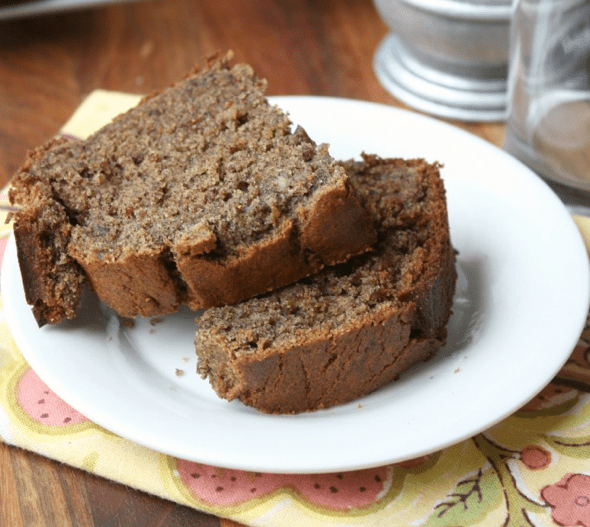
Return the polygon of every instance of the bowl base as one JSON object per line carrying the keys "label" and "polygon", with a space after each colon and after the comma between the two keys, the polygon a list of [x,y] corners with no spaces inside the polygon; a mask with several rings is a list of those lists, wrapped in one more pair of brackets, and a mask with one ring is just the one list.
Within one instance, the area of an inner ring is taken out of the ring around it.
{"label": "bowl base", "polygon": [[487,77],[484,72],[465,67],[462,72],[450,69],[438,70],[431,64],[423,63],[407,48],[396,34],[390,32],[380,44],[374,57],[373,68],[380,83],[395,97],[417,109],[437,116],[464,121],[502,121],[506,119],[507,111],[507,95],[506,78]]}

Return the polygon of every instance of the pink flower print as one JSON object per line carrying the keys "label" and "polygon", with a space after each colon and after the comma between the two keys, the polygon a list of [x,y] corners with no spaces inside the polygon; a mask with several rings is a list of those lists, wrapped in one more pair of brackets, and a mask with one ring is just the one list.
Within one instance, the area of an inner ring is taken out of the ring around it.
{"label": "pink flower print", "polygon": [[541,446],[535,445],[526,445],[520,452],[520,459],[525,466],[530,470],[539,470],[543,469],[549,465],[551,461],[551,453]]}
{"label": "pink flower print", "polygon": [[2,262],[4,255],[8,239],[9,238],[1,238],[0,241],[0,263]]}
{"label": "pink flower print", "polygon": [[256,498],[263,498],[280,490],[291,490],[310,503],[333,509],[347,509],[372,505],[385,492],[390,483],[387,467],[383,467],[342,473],[309,475],[301,474],[277,474],[249,472],[232,469],[224,469],[182,460],[176,460],[179,476],[186,486],[201,500],[220,506],[232,506]]}
{"label": "pink flower print", "polygon": [[572,388],[571,388],[550,383],[538,394],[530,401],[522,407],[522,410],[527,411],[533,411],[548,408],[560,403],[567,397],[576,395],[577,392]]}
{"label": "pink flower print", "polygon": [[582,474],[570,474],[565,476],[558,482],[542,489],[541,494],[542,498],[552,507],[552,518],[558,525],[565,526],[575,526],[590,527],[590,476]]}
{"label": "pink flower print", "polygon": [[61,426],[77,424],[87,421],[85,417],[70,406],[61,399],[52,391],[47,386],[37,375],[32,369],[28,369],[20,381],[17,388],[17,398],[19,405],[26,414],[32,419],[40,423],[52,426]]}

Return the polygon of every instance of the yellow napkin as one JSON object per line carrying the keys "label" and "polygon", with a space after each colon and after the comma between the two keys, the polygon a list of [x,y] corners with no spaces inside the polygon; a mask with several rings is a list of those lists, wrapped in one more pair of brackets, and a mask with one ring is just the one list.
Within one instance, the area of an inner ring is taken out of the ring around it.
{"label": "yellow napkin", "polygon": [[585,241],[588,252],[590,253],[590,218],[582,216],[574,215],[573,217]]}
{"label": "yellow napkin", "polygon": [[[219,468],[178,459],[153,451],[113,434],[91,422],[55,395],[28,365],[18,350],[5,321],[0,302],[0,440],[173,501],[249,525],[282,526],[495,526],[520,527],[524,525],[590,525],[590,327],[586,327],[569,361],[553,382],[523,408],[501,423],[470,439],[431,455],[398,464],[339,474],[301,475],[263,474]],[[138,96],[96,90],[86,99],[62,130],[65,135],[83,137],[138,101]],[[11,229],[0,217],[0,258]],[[590,220],[576,218],[581,230],[590,241]],[[391,423],[384,423],[383,433],[391,433]],[[3,191],[0,202],[7,203],[7,194]]]}

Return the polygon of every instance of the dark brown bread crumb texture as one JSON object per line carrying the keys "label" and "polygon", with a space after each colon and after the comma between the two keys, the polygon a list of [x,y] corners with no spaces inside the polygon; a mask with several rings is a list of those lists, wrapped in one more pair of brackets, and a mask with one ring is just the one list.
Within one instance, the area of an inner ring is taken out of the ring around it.
{"label": "dark brown bread crumb texture", "polygon": [[364,155],[364,161],[344,163],[352,183],[377,222],[380,237],[375,250],[277,291],[231,306],[208,310],[199,320],[195,342],[198,359],[198,372],[208,379],[219,396],[231,400],[238,398],[246,404],[268,413],[296,413],[348,402],[371,392],[391,381],[412,364],[430,358],[446,341],[446,325],[450,316],[456,278],[454,252],[450,240],[444,187],[437,166],[418,160],[381,159]]}
{"label": "dark brown bread crumb texture", "polygon": [[232,303],[284,285],[367,250],[376,238],[371,222],[349,185],[344,169],[332,160],[325,145],[316,145],[301,128],[293,131],[286,113],[268,103],[264,95],[266,84],[246,64],[231,65],[228,57],[212,60],[203,71],[192,73],[171,88],[150,96],[85,141],[57,139],[32,152],[12,181],[11,201],[23,208],[15,217],[15,234],[27,298],[40,324],[74,317],[83,283],[88,280],[100,298],[124,316],[154,316],[174,311],[183,302],[195,309]]}

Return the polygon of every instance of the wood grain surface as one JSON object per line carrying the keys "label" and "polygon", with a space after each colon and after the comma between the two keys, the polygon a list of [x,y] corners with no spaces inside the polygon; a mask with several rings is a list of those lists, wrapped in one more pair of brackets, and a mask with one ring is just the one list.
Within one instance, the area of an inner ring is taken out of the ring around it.
{"label": "wood grain surface", "polygon": [[[147,93],[168,85],[205,57],[219,50],[233,49],[237,60],[249,62],[269,83],[268,95],[299,94],[325,95],[362,99],[403,107],[380,86],[372,71],[373,52],[387,31],[370,0],[164,0],[154,1],[146,0],[32,18],[0,22],[0,185],[4,185],[24,160],[27,150],[39,145],[54,135],[88,93],[98,88],[137,93]],[[19,449],[0,444],[0,526],[20,527],[55,526],[121,527],[208,526],[233,527],[237,525],[93,476]],[[496,144],[501,144],[504,128],[502,124],[476,123],[470,124],[454,123]]]}

